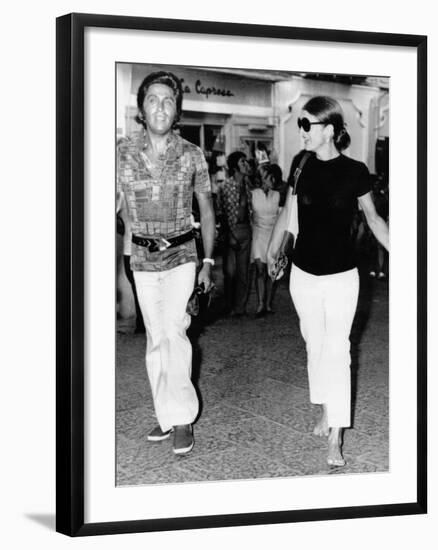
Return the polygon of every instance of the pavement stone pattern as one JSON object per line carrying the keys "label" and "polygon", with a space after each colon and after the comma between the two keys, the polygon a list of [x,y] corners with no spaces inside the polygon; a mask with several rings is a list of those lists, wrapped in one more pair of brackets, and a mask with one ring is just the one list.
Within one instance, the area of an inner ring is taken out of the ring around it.
{"label": "pavement stone pattern", "polygon": [[389,328],[388,283],[369,279],[361,271],[361,288],[358,308],[351,335],[352,350],[352,428],[345,430],[343,450],[347,465],[341,468],[329,467],[326,463],[327,439],[312,436],[313,426],[320,413],[320,407],[309,404],[305,346],[299,331],[298,319],[291,301],[286,280],[278,282],[274,303],[275,313],[259,319],[255,318],[255,290],[250,291],[246,316],[235,319],[221,314],[221,264],[215,267],[217,291],[209,309],[193,320],[189,334],[193,344],[193,378],[200,397],[201,411],[194,428],[195,446],[188,455],[177,456],[172,453],[172,437],[161,442],[147,442],[147,434],[156,424],[144,361],[145,335],[135,333],[125,320],[118,324],[116,370],[116,482],[118,486],[271,478],[296,476],[358,474],[389,471],[389,379],[388,340]]}

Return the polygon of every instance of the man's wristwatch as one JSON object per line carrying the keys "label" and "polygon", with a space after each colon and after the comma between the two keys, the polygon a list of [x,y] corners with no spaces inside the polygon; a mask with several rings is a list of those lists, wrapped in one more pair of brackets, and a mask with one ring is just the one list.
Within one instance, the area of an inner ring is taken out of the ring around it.
{"label": "man's wristwatch", "polygon": [[212,258],[203,258],[202,262],[205,263],[211,264],[211,266],[214,266],[215,264],[215,260]]}

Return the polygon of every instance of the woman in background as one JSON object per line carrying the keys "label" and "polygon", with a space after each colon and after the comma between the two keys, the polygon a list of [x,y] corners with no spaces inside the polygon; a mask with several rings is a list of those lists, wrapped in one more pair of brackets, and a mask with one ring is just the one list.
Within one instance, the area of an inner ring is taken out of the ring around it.
{"label": "woman in background", "polygon": [[273,313],[272,307],[273,291],[273,282],[268,275],[267,264],[267,251],[273,228],[280,212],[281,196],[278,190],[282,184],[282,174],[279,165],[261,164],[258,169],[258,178],[261,186],[251,189],[252,230],[251,263],[255,264],[256,282],[256,288],[258,303],[255,317],[261,317],[268,313]]}

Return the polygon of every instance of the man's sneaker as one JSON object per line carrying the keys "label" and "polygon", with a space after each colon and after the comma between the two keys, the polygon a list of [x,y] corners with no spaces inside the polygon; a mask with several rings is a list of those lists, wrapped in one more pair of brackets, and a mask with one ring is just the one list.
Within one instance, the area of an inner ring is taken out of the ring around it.
{"label": "man's sneaker", "polygon": [[193,431],[191,424],[182,425],[174,426],[173,429],[174,435],[173,450],[175,454],[183,454],[187,453],[191,451],[194,445]]}
{"label": "man's sneaker", "polygon": [[149,441],[155,442],[164,440],[170,437],[171,430],[164,432],[161,430],[160,426],[157,426],[148,434],[147,439]]}

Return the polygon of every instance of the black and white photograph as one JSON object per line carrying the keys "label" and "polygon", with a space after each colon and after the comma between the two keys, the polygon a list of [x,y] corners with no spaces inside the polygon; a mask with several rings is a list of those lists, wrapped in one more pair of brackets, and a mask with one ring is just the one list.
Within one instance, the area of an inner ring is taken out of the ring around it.
{"label": "black and white photograph", "polygon": [[426,513],[425,337],[425,46],[424,37],[226,23],[72,14],[57,19],[57,104],[59,144],[57,152],[57,299],[57,531],[72,536],[254,525]]}
{"label": "black and white photograph", "polygon": [[435,242],[438,168],[433,159],[437,149],[438,33],[432,3],[422,0],[405,5],[377,0],[249,3],[223,0],[219,3],[194,0],[157,2],[77,0],[38,3],[26,1],[6,3],[2,29],[2,180],[3,184],[2,361],[1,543],[4,549],[85,550],[254,550],[279,549],[430,550],[436,537],[438,507],[437,386],[438,266]]}
{"label": "black and white photograph", "polygon": [[390,377],[389,348],[389,225],[391,176],[389,172],[391,79],[388,75],[316,73],[299,66],[292,71],[118,62],[115,69],[116,89],[116,183],[116,366],[115,370],[116,482],[117,487],[294,477],[360,475],[389,472],[391,461],[389,438]]}

